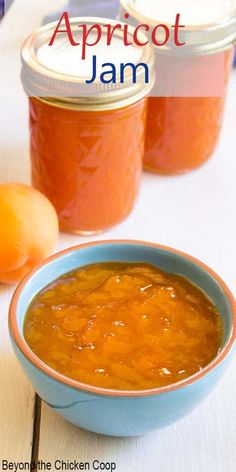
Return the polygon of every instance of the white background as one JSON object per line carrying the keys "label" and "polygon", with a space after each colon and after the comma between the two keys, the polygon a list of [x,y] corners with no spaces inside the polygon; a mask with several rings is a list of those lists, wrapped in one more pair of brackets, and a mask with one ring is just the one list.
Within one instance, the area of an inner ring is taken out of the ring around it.
{"label": "white background", "polygon": [[[231,79],[223,130],[218,148],[211,160],[195,172],[179,177],[161,177],[144,173],[139,197],[135,210],[126,222],[102,235],[102,239],[125,238],[147,240],[174,247],[194,255],[212,267],[226,281],[236,297],[236,147],[236,70]],[[116,439],[104,438],[84,432],[68,424],[47,408],[43,406],[40,441],[40,459],[54,460],[59,457],[71,459],[91,460],[97,457],[117,462],[117,472],[236,472],[236,368],[235,359],[216,389],[193,414],[167,429],[136,439]],[[19,181],[29,183],[28,122],[27,101],[20,84],[19,73],[20,68],[19,47],[26,35],[40,24],[42,15],[62,2],[42,0],[38,1],[17,0],[0,27],[0,68],[1,72],[0,103],[0,182]],[[4,457],[10,460],[29,460],[32,434],[32,416],[34,397],[33,391],[18,366],[10,346],[7,328],[7,311],[13,288],[0,286],[0,367],[1,371],[0,398],[0,460]],[[58,249],[89,240],[85,238],[61,234]]]}

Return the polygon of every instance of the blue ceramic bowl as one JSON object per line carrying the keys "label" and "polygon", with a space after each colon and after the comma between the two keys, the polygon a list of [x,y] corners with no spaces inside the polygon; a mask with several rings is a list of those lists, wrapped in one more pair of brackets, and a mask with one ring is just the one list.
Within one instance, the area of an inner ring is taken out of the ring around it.
{"label": "blue ceramic bowl", "polygon": [[[65,250],[50,258],[28,275],[18,287],[13,297],[10,309],[9,322],[11,338],[16,355],[26,374],[36,391],[43,400],[67,420],[89,431],[114,436],[130,436],[143,434],[155,429],[164,427],[178,420],[191,412],[208,394],[222,375],[231,356],[236,332],[236,323],[235,302],[231,293],[222,280],[207,267],[197,260],[187,255],[172,249],[149,243],[134,241],[103,241],[82,245]],[[120,391],[101,388],[83,384],[68,378],[50,368],[39,359],[30,349],[24,339],[23,332],[24,317],[31,301],[38,292],[55,279],[65,273],[85,265],[103,261],[111,261],[146,262],[157,266],[163,270],[184,275],[195,284],[207,293],[221,314],[224,327],[224,337],[221,350],[217,357],[208,365],[198,373],[184,380],[170,386],[150,390],[136,391]]]}

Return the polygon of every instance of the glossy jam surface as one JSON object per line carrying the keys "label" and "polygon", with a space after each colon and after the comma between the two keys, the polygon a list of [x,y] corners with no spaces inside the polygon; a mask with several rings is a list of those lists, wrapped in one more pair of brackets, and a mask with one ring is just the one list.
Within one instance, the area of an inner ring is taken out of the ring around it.
{"label": "glossy jam surface", "polygon": [[220,349],[223,333],[221,317],[206,295],[182,276],[165,273],[150,265],[141,263],[130,264],[113,262],[90,265],[64,275],[52,283],[36,296],[32,302],[26,315],[24,330],[25,339],[34,353],[50,367],[68,377],[90,385],[121,390],[139,390],[165,386],[181,380],[199,371],[215,357]]}
{"label": "glossy jam surface", "polygon": [[36,99],[30,98],[31,161],[32,167],[32,182],[35,187],[47,196],[57,210],[59,218],[61,229],[70,232],[98,232],[118,223],[127,217],[132,209],[139,187],[143,160],[146,118],[146,99],[124,108],[108,111],[85,111],[65,109],[50,105]]}
{"label": "glossy jam surface", "polygon": [[[221,96],[153,96],[149,98],[148,105],[147,128],[144,163],[146,169],[155,172],[162,174],[181,174],[192,170],[203,164],[212,154],[215,150],[220,133],[224,109],[226,89],[227,84],[232,62],[232,48],[222,54],[221,60],[217,55],[216,61],[222,60],[222,67],[224,67],[224,84],[225,90]],[[196,63],[194,68],[190,61],[189,70],[186,65],[183,77],[187,94],[188,95],[188,91],[187,84],[193,79],[192,74],[194,74],[194,79],[197,83],[202,81],[202,76],[206,82],[210,73],[209,68],[213,65],[212,58],[208,65],[207,60],[200,64]]]}

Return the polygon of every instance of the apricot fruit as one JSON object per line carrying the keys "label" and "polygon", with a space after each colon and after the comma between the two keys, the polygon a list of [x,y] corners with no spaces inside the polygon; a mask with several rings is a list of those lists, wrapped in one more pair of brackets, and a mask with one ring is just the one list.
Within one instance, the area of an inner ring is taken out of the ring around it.
{"label": "apricot fruit", "polygon": [[44,259],[54,250],[58,237],[58,218],[55,209],[47,198],[39,192],[31,187],[23,184],[13,183],[0,184],[0,282],[5,283],[12,283],[17,282],[23,278],[30,270]]}

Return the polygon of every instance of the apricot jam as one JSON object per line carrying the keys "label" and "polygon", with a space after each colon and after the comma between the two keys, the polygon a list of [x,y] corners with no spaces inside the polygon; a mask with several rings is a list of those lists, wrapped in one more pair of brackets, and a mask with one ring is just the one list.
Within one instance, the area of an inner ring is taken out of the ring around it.
{"label": "apricot jam", "polygon": [[164,272],[153,266],[142,263],[115,263],[101,263],[84,267],[64,275],[53,282],[40,292],[31,303],[25,318],[24,335],[27,343],[34,353],[47,365],[68,377],[89,385],[120,390],[138,390],[162,387],[179,381],[196,373],[213,360],[219,351],[223,334],[221,317],[212,303],[200,289],[194,286],[184,277]]}
{"label": "apricot jam", "polygon": [[[221,131],[225,106],[225,100],[232,62],[236,37],[236,13],[234,0],[191,1],[187,0],[174,1],[146,0],[120,0],[120,19],[124,16],[126,11],[129,15],[129,22],[135,25],[145,24],[149,39],[153,39],[153,31],[155,31],[154,51],[155,55],[156,82],[149,99],[148,104],[147,123],[144,162],[145,169],[151,172],[167,175],[173,175],[182,174],[193,170],[204,164],[212,155],[215,150]],[[171,41],[165,28],[156,27],[157,25],[174,25],[177,11],[179,12],[180,26],[177,34],[179,46],[176,47],[176,34],[173,26],[170,33]]]}
{"label": "apricot jam", "polygon": [[[196,169],[207,161],[213,153],[216,147],[219,137],[222,125],[227,87],[232,62],[233,52],[233,47],[230,50],[220,53],[222,57],[221,61],[224,63],[224,93],[220,96],[212,96],[200,97],[196,96],[172,97],[160,97],[154,96],[150,97],[148,102],[147,125],[145,148],[144,167],[147,170],[161,174],[181,174]],[[198,73],[200,78],[203,74],[201,67]],[[185,71],[185,80],[187,80],[187,74]],[[219,58],[215,60],[218,62]]]}
{"label": "apricot jam", "polygon": [[31,172],[33,186],[47,196],[54,206],[59,217],[60,227],[63,231],[83,233],[95,233],[106,229],[124,220],[130,213],[134,205],[140,184],[145,138],[146,110],[146,99],[141,100],[136,103],[120,109],[101,111],[72,110],[60,107],[56,107],[34,98],[30,98]]}
{"label": "apricot jam", "polygon": [[[22,82],[29,99],[30,149],[32,185],[48,197],[58,213],[60,228],[64,231],[86,235],[101,232],[122,221],[129,215],[134,206],[139,188],[143,164],[146,129],[147,96],[154,83],[154,53],[149,45],[141,47],[132,45],[128,48],[123,44],[122,33],[124,26],[114,32],[112,43],[108,48],[106,44],[107,19],[83,18],[70,18],[71,30],[76,36],[79,32],[78,23],[93,29],[94,23],[100,26],[103,32],[100,42],[87,50],[85,60],[81,56],[81,47],[72,47],[65,31],[58,34],[52,46],[47,47],[55,29],[54,22],[46,25],[30,35],[26,40],[22,48]],[[113,74],[104,71],[104,65],[113,64]],[[131,40],[134,29],[130,26],[128,35]],[[96,67],[91,67],[96,57]],[[110,20],[111,25],[116,24],[115,20]],[[91,73],[94,79],[91,84]],[[146,78],[148,65],[148,81]],[[136,66],[134,71],[132,65]]]}

